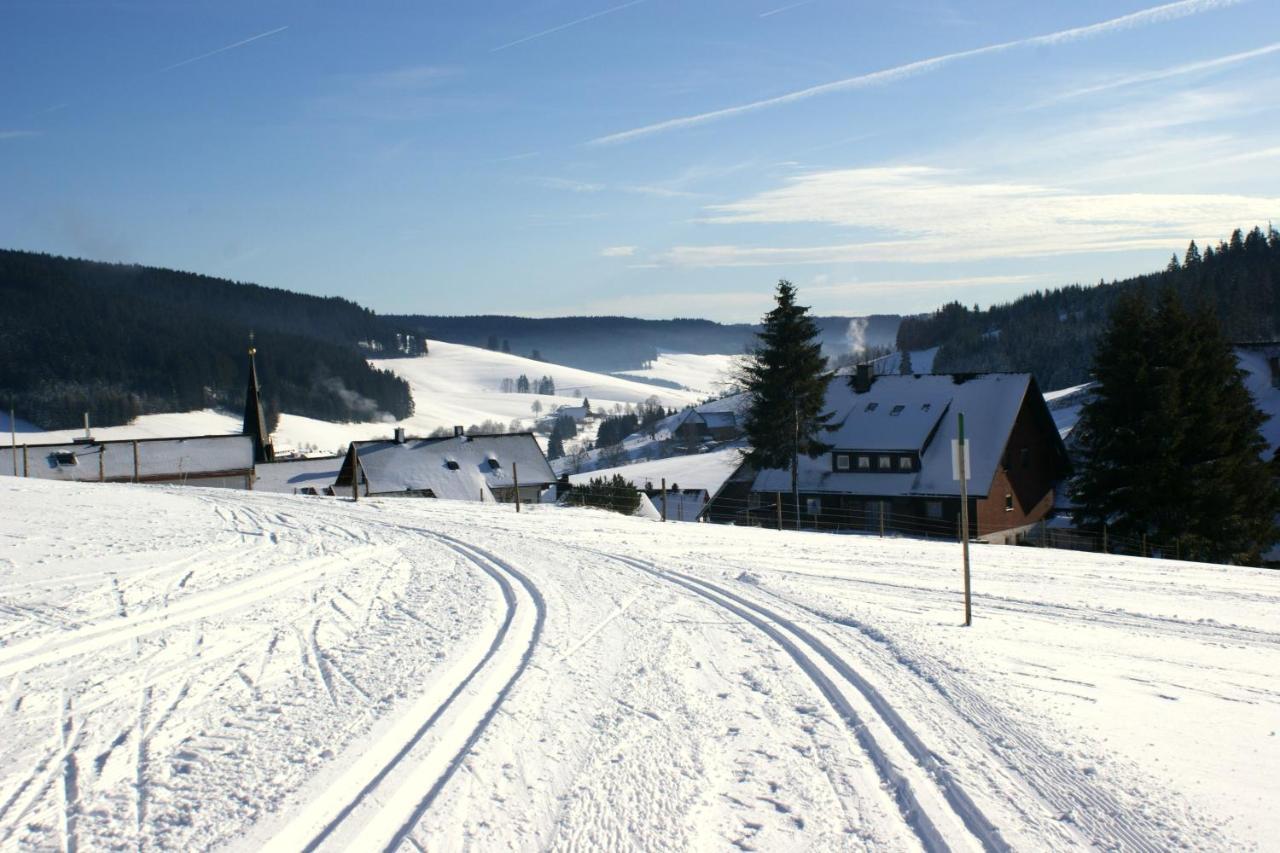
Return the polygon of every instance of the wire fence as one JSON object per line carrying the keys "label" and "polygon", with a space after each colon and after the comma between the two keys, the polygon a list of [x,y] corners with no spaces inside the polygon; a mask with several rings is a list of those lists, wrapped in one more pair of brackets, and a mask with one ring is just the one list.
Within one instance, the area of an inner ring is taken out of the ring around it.
{"label": "wire fence", "polygon": [[[873,534],[960,542],[962,534],[957,501],[939,502],[942,510],[936,514],[921,514],[889,500],[866,500],[859,506],[832,506],[818,498],[813,502],[802,494],[800,502],[799,529],[809,531]],[[1190,550],[1184,540],[1120,535],[1108,529],[1090,530],[1067,526],[1056,518],[997,529],[998,525],[984,524],[979,513],[970,512],[970,541],[999,541],[1022,546],[1181,560]],[[788,492],[775,497],[766,493],[759,497],[740,498],[721,495],[702,508],[700,518],[711,522],[790,530],[797,529],[795,505]],[[571,490],[561,497],[561,502],[574,506],[602,503]],[[619,493],[617,507],[627,506],[623,492],[633,495],[637,490],[615,490]]]}

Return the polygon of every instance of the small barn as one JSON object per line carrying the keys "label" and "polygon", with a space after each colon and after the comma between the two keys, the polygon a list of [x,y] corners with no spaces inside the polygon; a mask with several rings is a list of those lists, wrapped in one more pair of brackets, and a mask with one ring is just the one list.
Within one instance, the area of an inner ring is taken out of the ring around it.
{"label": "small barn", "polygon": [[[953,537],[959,535],[960,483],[954,476],[952,442],[957,439],[957,413],[965,413],[970,473],[968,488],[971,535],[1008,543],[1052,511],[1055,486],[1071,471],[1066,450],[1040,391],[1031,374],[873,375],[863,368],[855,377],[836,376],[828,387],[825,410],[833,414],[823,441],[833,448],[813,459],[801,454],[798,467],[800,523],[804,527],[835,530],[895,531],[920,535]],[[790,469],[752,470],[744,464],[710,502],[704,514],[709,520],[775,525],[780,504],[785,525],[796,524]]]}
{"label": "small barn", "polygon": [[360,496],[397,496],[479,501],[511,502],[515,500],[517,474],[521,502],[538,503],[547,491],[555,486],[556,478],[542,450],[532,433],[463,435],[441,438],[406,438],[402,430],[398,430],[393,439],[353,442],[334,483],[336,494],[349,494],[355,482]]}
{"label": "small barn", "polygon": [[249,435],[211,435],[192,437],[102,441],[86,438],[64,443],[22,445],[0,449],[0,473],[59,481],[173,484],[245,489],[253,486],[255,439]]}
{"label": "small barn", "polygon": [[646,493],[657,510],[661,514],[665,505],[666,509],[665,517],[669,521],[681,521],[694,522],[699,521],[704,507],[709,499],[709,491],[704,488],[676,488],[666,490],[665,497],[662,489],[646,489]]}

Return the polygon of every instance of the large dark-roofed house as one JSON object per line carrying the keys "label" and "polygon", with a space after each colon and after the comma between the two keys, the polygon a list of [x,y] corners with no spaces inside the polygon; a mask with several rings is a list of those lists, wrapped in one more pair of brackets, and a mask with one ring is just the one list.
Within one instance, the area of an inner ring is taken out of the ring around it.
{"label": "large dark-roofed house", "polygon": [[443,438],[406,438],[399,429],[394,439],[354,442],[334,483],[336,494],[350,494],[354,477],[360,496],[407,496],[459,500],[509,502],[515,499],[515,473],[519,478],[520,499],[525,502],[538,502],[546,490],[555,485],[557,479],[532,433],[489,435],[459,435]]}
{"label": "large dark-roofed house", "polygon": [[[1055,484],[1070,472],[1066,452],[1040,391],[1031,374],[923,375],[872,376],[863,369],[857,376],[833,378],[827,392],[826,411],[833,412],[829,432],[822,438],[833,450],[813,459],[801,454],[798,470],[802,526],[821,529],[878,530],[883,517],[884,529],[923,535],[956,536],[959,532],[960,485],[953,472],[952,443],[957,437],[957,413],[964,412],[969,443],[971,534],[994,541],[1016,541],[1017,535],[1051,511]],[[786,523],[795,524],[790,470],[772,469],[754,471],[744,467],[732,476],[703,513],[711,521],[774,524],[779,493]]]}

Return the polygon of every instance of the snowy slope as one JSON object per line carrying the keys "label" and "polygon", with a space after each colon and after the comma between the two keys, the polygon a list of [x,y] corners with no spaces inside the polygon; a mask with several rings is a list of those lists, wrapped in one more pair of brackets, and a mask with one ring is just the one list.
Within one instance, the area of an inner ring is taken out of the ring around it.
{"label": "snowy slope", "polygon": [[1280,577],[1271,572],[1019,548],[979,547],[974,551],[975,627],[961,629],[955,544],[651,522],[594,511],[397,500],[342,501],[240,492],[0,479],[0,714],[0,847],[320,849],[729,849],[1128,849],[1234,850],[1269,847],[1280,834],[1273,771],[1279,761]]}
{"label": "snowy slope", "polygon": [[[575,390],[590,399],[596,410],[607,410],[618,404],[635,404],[656,396],[663,406],[680,407],[698,402],[704,395],[699,392],[667,388],[462,345],[430,341],[431,354],[426,358],[374,360],[374,366],[392,371],[409,382],[415,403],[415,416],[399,422],[340,424],[284,413],[275,435],[277,450],[303,449],[331,453],[344,449],[348,442],[389,436],[396,425],[404,426],[410,435],[425,435],[439,427],[468,426],[490,420],[506,425],[514,419],[522,419],[526,428],[533,425],[532,403],[537,400],[546,412],[558,405],[580,405]],[[156,437],[240,432],[240,418],[212,410],[194,412],[147,415],[126,426],[93,429],[94,435],[104,439]],[[514,379],[523,373],[533,380],[547,374],[555,380],[558,396],[501,393],[502,379]],[[27,429],[17,440],[29,443],[63,441],[84,434],[82,429],[41,432],[26,424]]]}
{"label": "snowy slope", "polygon": [[596,477],[610,478],[616,474],[621,474],[637,488],[644,488],[646,483],[652,483],[656,488],[665,477],[669,487],[677,485],[683,488],[703,488],[713,495],[741,463],[741,448],[729,447],[702,454],[684,455],[570,475],[570,481],[575,484],[582,484]]}
{"label": "snowy slope", "polygon": [[631,376],[668,382],[695,392],[701,399],[721,392],[730,383],[729,379],[737,357],[730,355],[699,355],[661,352],[649,366],[643,369],[617,372],[617,376]]}

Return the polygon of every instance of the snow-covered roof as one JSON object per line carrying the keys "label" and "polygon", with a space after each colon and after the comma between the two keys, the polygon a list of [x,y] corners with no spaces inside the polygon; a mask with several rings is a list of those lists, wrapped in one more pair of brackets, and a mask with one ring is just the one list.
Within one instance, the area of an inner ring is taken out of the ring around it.
{"label": "snow-covered roof", "polygon": [[532,433],[463,436],[434,439],[407,439],[404,443],[388,440],[355,442],[369,494],[390,494],[427,489],[440,499],[478,500],[482,491],[513,487],[513,464],[517,466],[520,486],[545,486],[555,482],[556,478]]}
{"label": "snow-covered roof", "polygon": [[305,488],[313,488],[320,492],[333,484],[342,466],[343,455],[317,458],[303,458],[261,463],[255,466],[254,491],[260,491],[293,494]]}
{"label": "snow-covered roof", "polygon": [[[95,442],[81,442],[29,445],[26,450],[28,476],[43,479],[71,481],[129,481],[135,476],[134,448],[137,447],[137,476],[143,480],[178,480],[189,477],[247,472],[253,468],[253,440],[242,434],[192,437]],[[0,475],[13,473],[15,452],[20,477],[23,469],[23,446],[19,445],[15,450],[6,445],[0,452]]]}
{"label": "snow-covered roof", "polygon": [[738,393],[720,399],[701,404],[695,410],[704,415],[711,413],[727,413],[740,414],[748,403],[748,395],[744,393]]}
{"label": "snow-covered roof", "polygon": [[[835,377],[828,388],[826,409],[835,413],[831,423],[836,428],[822,439],[837,451],[914,451],[920,453],[920,467],[913,472],[834,472],[830,452],[815,459],[802,455],[798,466],[802,491],[882,496],[958,496],[959,484],[952,474],[951,441],[958,438],[957,413],[964,413],[970,452],[970,495],[985,498],[1023,401],[1032,383],[1031,374],[983,374],[970,377],[942,375],[878,375],[867,393],[855,393],[845,377]],[[756,475],[753,491],[790,491],[790,471],[767,468]],[[904,406],[897,416],[891,414],[898,405]],[[866,409],[872,401],[878,404],[872,411]]]}

